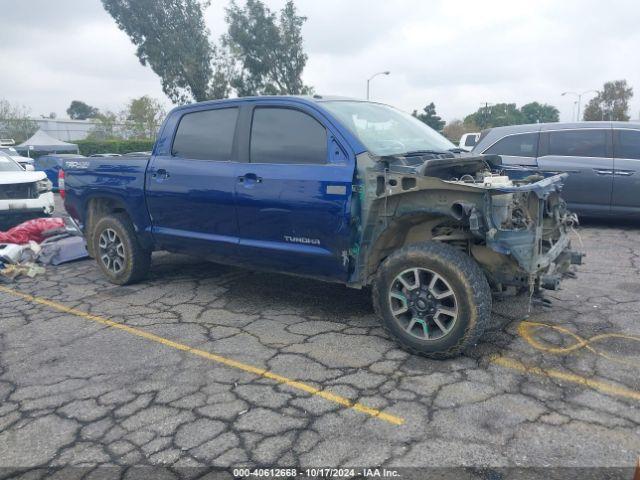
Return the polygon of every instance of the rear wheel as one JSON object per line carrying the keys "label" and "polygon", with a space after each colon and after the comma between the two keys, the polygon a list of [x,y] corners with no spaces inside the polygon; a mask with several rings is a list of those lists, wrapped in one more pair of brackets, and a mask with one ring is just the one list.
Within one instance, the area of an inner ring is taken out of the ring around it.
{"label": "rear wheel", "polygon": [[110,214],[102,218],[97,222],[92,234],[92,249],[100,269],[113,284],[124,285],[140,281],[147,273],[150,266],[151,252],[143,248],[139,242],[129,218],[123,214]]}
{"label": "rear wheel", "polygon": [[491,292],[486,279],[476,262],[460,251],[445,244],[429,242],[404,247],[387,258],[379,268],[373,290],[373,299],[376,312],[381,318],[385,328],[402,347],[412,352],[433,358],[447,358],[455,356],[477,342],[490,318],[491,304]]}

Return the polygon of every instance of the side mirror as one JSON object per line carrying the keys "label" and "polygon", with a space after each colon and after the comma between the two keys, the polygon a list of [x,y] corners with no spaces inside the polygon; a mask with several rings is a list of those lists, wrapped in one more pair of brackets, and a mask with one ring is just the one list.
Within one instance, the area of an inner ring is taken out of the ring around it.
{"label": "side mirror", "polygon": [[25,164],[24,167],[25,170],[28,171],[34,171],[35,169],[33,165],[29,164]]}

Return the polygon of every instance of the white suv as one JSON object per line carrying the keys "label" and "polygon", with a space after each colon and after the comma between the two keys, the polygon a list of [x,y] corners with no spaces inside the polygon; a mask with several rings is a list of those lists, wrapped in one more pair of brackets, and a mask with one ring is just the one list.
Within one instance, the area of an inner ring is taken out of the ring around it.
{"label": "white suv", "polygon": [[34,170],[34,160],[28,157],[21,156],[15,148],[15,141],[12,139],[0,139],[0,151],[10,156],[26,170]]}
{"label": "white suv", "polygon": [[26,220],[51,215],[54,209],[54,196],[52,192],[52,185],[44,172],[27,171],[10,156],[0,151],[0,230],[6,230]]}

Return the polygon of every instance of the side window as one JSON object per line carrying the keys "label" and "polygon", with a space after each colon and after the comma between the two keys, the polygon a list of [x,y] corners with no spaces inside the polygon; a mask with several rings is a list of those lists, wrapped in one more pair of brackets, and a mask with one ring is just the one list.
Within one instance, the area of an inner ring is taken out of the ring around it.
{"label": "side window", "polygon": [[464,145],[467,147],[472,147],[476,145],[476,135],[468,135],[465,139]]}
{"label": "side window", "polygon": [[640,130],[614,130],[614,155],[617,158],[632,159],[640,159]]}
{"label": "side window", "polygon": [[226,161],[231,160],[233,142],[238,114],[238,108],[222,108],[224,109],[206,110],[186,114],[181,118],[172,147],[172,155],[192,159],[213,160]]}
{"label": "side window", "polygon": [[548,139],[548,155],[587,157],[607,157],[607,130],[585,129],[582,130],[550,131]]}
{"label": "side window", "polygon": [[305,164],[323,164],[327,162],[327,133],[325,128],[317,121],[307,114],[293,109],[260,107],[254,110],[251,132],[250,151],[250,162],[255,163]]}
{"label": "side window", "polygon": [[483,153],[488,154],[504,155],[509,156],[532,157],[537,157],[538,140],[539,134],[537,133],[525,133],[506,136],[493,145]]}

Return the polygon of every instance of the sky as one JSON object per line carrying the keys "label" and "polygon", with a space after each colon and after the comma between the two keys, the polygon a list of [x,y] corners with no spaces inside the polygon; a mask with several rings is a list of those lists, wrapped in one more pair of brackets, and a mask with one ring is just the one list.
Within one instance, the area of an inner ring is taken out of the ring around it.
{"label": "sky", "polygon": [[[637,92],[630,105],[631,119],[640,119],[640,28],[640,3],[636,0],[514,0],[510,1],[414,0],[295,0],[299,13],[308,17],[302,31],[309,60],[302,79],[319,93],[364,98],[367,78],[385,69],[392,73],[371,80],[371,98],[412,112],[434,101],[438,114],[448,121],[466,116],[485,103],[510,102],[520,106],[533,100],[554,105],[561,111],[561,121],[572,121],[575,98],[561,95],[564,91],[582,92],[601,88],[605,80],[626,79]],[[72,100],[78,99],[104,110],[121,111],[130,99],[145,95],[157,98],[170,109],[171,103],[162,92],[159,78],[150,68],[140,65],[131,42],[102,7],[100,0],[0,0],[2,19],[0,31],[0,97],[29,108],[35,117],[55,112],[60,119]],[[224,13],[227,0],[213,0],[205,15],[212,36],[218,38],[225,30]],[[285,0],[264,0],[274,11],[281,8]],[[593,94],[584,95],[582,108]]]}

